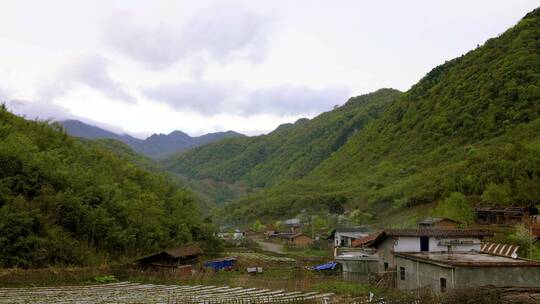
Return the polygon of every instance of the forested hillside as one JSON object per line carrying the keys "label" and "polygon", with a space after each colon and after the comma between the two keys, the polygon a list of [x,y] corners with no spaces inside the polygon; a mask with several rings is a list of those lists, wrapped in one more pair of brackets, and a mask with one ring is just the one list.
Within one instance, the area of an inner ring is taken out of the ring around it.
{"label": "forested hillside", "polygon": [[301,178],[336,151],[351,137],[371,121],[377,118],[381,110],[402,94],[398,91],[391,89],[382,89],[374,93],[352,98],[344,105],[334,110],[322,114],[311,120],[302,119],[293,124],[283,125],[267,135],[226,139],[190,150],[169,159],[164,162],[167,169],[192,178],[201,179],[209,178],[219,181],[231,183],[243,182],[250,188],[265,187],[273,185],[285,179],[292,179]]}
{"label": "forested hillside", "polygon": [[[305,209],[340,212],[344,207],[363,211],[380,210],[397,212],[412,206],[444,200],[453,193],[459,193],[466,198],[466,206],[478,203],[503,203],[540,204],[540,9],[536,9],[515,26],[500,36],[489,40],[482,46],[462,56],[435,68],[408,91],[393,101],[382,103],[382,111],[351,136],[345,135],[342,146],[300,180],[288,179],[271,188],[243,198],[226,206],[225,213],[230,220],[248,221],[258,218],[277,218],[293,215]],[[305,141],[299,148],[309,152],[315,141]],[[212,171],[194,171],[197,173],[223,178],[222,174]],[[280,171],[278,164],[288,168],[287,163],[275,162],[273,169]],[[235,167],[227,171],[242,170]],[[295,159],[293,152],[288,157]],[[235,149],[246,149],[239,145]]]}
{"label": "forested hillside", "polygon": [[211,227],[203,223],[193,194],[179,187],[176,182],[156,173],[149,172],[97,144],[84,143],[67,135],[59,125],[27,120],[9,113],[3,105],[0,109],[0,267],[39,267],[49,265],[78,265],[97,264],[125,257],[132,257],[169,246],[195,241],[209,245],[213,240]]}

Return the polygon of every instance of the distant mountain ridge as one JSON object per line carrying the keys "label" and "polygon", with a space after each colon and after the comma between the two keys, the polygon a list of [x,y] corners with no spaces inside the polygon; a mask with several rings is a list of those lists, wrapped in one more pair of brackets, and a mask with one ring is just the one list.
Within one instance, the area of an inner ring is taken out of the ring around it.
{"label": "distant mountain ridge", "polygon": [[137,152],[152,158],[157,159],[195,147],[217,141],[224,138],[233,137],[243,137],[244,135],[233,131],[219,132],[205,134],[197,137],[192,137],[181,131],[176,130],[168,134],[154,134],[144,140],[125,134],[121,135],[77,120],[65,120],[59,122],[66,130],[69,135],[88,139],[116,139],[128,145]]}

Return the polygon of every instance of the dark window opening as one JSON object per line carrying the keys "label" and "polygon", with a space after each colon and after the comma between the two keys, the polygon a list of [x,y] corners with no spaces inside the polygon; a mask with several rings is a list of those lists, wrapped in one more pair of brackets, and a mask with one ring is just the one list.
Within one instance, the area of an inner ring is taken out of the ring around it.
{"label": "dark window opening", "polygon": [[446,292],[447,288],[447,283],[446,278],[440,278],[440,288],[441,292]]}
{"label": "dark window opening", "polygon": [[400,280],[405,280],[405,269],[404,267],[400,267]]}
{"label": "dark window opening", "polygon": [[425,236],[421,236],[420,239],[420,251],[423,252],[429,251],[429,237]]}
{"label": "dark window opening", "polygon": [[388,270],[389,264],[386,262],[384,262],[384,269],[385,271]]}

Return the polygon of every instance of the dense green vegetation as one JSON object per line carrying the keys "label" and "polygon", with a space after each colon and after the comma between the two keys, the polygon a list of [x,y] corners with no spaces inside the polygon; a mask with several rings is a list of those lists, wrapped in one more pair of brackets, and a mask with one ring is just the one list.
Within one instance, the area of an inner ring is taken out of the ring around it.
{"label": "dense green vegetation", "polygon": [[[156,173],[152,173],[104,148],[101,143],[82,142],[66,135],[60,126],[46,122],[29,121],[9,113],[3,105],[0,109],[0,267],[37,267],[49,265],[81,265],[102,263],[192,241],[199,241],[209,246],[213,241],[211,226],[202,220],[192,193],[183,189],[173,180]],[[105,145],[122,148],[110,142]]]}
{"label": "dense green vegetation", "polygon": [[346,104],[332,111],[324,113],[312,120],[302,119],[298,121],[293,125],[283,125],[267,135],[252,137],[230,138],[187,151],[167,160],[165,164],[167,169],[197,179],[209,178],[230,183],[241,181],[251,189],[273,185],[284,179],[296,179],[304,176],[342,146],[347,140],[371,121],[377,118],[382,109],[402,93],[392,89],[382,89],[376,92],[350,99]]}
{"label": "dense green vegetation", "polygon": [[[229,182],[244,180],[252,187],[268,187],[227,205],[223,214],[231,221],[249,221],[259,218],[276,219],[297,214],[306,210],[339,213],[346,209],[360,211],[359,218],[380,219],[375,215],[400,212],[415,206],[459,197],[464,210],[435,210],[441,213],[463,215],[466,222],[471,220],[467,209],[475,203],[540,204],[540,9],[536,9],[513,27],[498,37],[489,40],[482,46],[435,68],[404,94],[387,89],[353,99],[339,109],[325,113],[312,120],[277,130],[266,136],[228,140],[205,146],[175,157],[167,163],[169,168],[195,178],[210,178]],[[361,212],[368,212],[370,216],[362,217]]]}

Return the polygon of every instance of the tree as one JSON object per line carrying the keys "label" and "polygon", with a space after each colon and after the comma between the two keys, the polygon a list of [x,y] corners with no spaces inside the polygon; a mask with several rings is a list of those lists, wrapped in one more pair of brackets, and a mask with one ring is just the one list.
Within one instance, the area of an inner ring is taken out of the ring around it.
{"label": "tree", "polygon": [[510,235],[508,237],[509,240],[519,245],[520,247],[519,252],[520,250],[520,255],[526,256],[531,259],[540,259],[540,249],[536,244],[535,246],[536,241],[535,237],[531,234],[529,229],[522,222],[514,227],[514,232]]}
{"label": "tree", "polygon": [[505,205],[510,203],[512,199],[511,196],[511,189],[509,183],[500,184],[490,183],[485,189],[481,196],[483,202],[492,204],[495,203],[505,204]]}
{"label": "tree", "polygon": [[251,227],[254,231],[258,233],[262,231],[265,227],[261,222],[261,221],[257,219],[253,224]]}
{"label": "tree", "polygon": [[434,212],[436,216],[445,217],[454,220],[459,221],[466,225],[472,224],[474,220],[474,214],[473,209],[463,194],[458,192],[452,193],[438,205]]}

